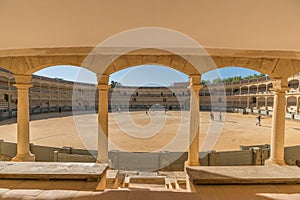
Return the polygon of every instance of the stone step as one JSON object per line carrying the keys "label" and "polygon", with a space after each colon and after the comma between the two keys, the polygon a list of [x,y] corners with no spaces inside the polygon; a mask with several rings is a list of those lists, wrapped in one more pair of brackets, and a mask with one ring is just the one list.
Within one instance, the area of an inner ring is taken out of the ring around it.
{"label": "stone step", "polygon": [[107,170],[106,175],[106,189],[117,189],[119,184],[119,178],[118,180],[119,171],[117,170]]}
{"label": "stone step", "polygon": [[147,176],[137,175],[133,175],[135,176],[130,176],[130,183],[138,183],[142,184],[140,183],[149,184],[160,184],[164,185],[165,183],[165,178],[167,177],[163,176]]}
{"label": "stone step", "polygon": [[68,180],[83,179],[93,181],[98,181],[104,177],[106,172],[108,168],[108,164],[90,163],[65,163],[59,162],[61,163],[53,162],[14,162],[2,161],[0,164],[0,179],[26,179],[49,180],[55,180],[59,179],[64,180]]}
{"label": "stone step", "polygon": [[199,167],[187,167],[186,169],[188,174],[190,178],[194,184],[300,184],[300,168],[296,166],[217,166],[219,167],[214,166],[208,167],[203,166]]}

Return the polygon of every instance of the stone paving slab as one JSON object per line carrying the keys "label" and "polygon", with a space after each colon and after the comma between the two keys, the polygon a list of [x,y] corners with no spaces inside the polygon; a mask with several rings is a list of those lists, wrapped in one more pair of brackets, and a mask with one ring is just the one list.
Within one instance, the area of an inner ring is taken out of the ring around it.
{"label": "stone paving slab", "polygon": [[50,162],[0,162],[0,178],[15,179],[83,179],[98,180],[102,178],[108,168],[108,164],[90,163],[66,163],[58,162],[60,163]]}
{"label": "stone paving slab", "polygon": [[216,166],[212,166],[208,167],[204,166],[198,167],[187,167],[187,172],[189,176],[194,184],[300,184],[300,168],[296,166]]}

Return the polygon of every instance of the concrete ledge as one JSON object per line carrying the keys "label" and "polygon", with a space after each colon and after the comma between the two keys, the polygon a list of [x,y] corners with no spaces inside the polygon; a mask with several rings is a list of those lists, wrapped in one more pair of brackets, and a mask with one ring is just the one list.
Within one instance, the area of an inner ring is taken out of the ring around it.
{"label": "concrete ledge", "polygon": [[108,164],[90,163],[67,163],[45,162],[0,162],[0,178],[13,179],[41,179],[45,180],[54,179],[82,179],[99,181],[103,178],[108,168]]}
{"label": "concrete ledge", "polygon": [[165,184],[165,178],[167,177],[163,176],[143,176],[137,175],[139,176],[131,176],[130,179],[130,183],[136,183],[153,184]]}
{"label": "concrete ledge", "polygon": [[106,175],[106,188],[109,189],[117,189],[118,187],[119,182],[118,179],[119,171],[117,170],[107,170]]}
{"label": "concrete ledge", "polygon": [[300,168],[296,166],[232,166],[208,167],[202,166],[204,167],[187,167],[186,169],[187,173],[194,184],[300,184]]}

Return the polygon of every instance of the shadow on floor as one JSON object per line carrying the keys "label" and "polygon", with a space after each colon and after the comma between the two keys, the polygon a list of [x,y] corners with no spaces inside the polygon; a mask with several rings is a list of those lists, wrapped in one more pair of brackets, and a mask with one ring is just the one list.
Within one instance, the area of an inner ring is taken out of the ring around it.
{"label": "shadow on floor", "polygon": [[253,200],[291,200],[300,199],[300,184],[296,185],[197,185],[196,188],[199,198],[197,199],[202,200],[210,199],[215,200],[238,200],[242,199]]}

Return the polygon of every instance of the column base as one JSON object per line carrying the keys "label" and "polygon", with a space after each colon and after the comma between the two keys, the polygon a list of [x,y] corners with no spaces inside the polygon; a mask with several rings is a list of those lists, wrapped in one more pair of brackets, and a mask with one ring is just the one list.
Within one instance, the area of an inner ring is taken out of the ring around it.
{"label": "column base", "polygon": [[108,164],[109,168],[112,168],[112,161],[110,159],[106,160],[101,160],[97,159],[96,163],[100,163],[101,165],[101,163],[105,164],[103,163]]}
{"label": "column base", "polygon": [[185,162],[185,166],[192,166],[190,167],[196,166],[200,166],[199,160],[198,162],[192,162],[188,160],[186,161]]}
{"label": "column base", "polygon": [[287,165],[284,160],[279,160],[269,159],[265,161],[265,166],[286,166]]}
{"label": "column base", "polygon": [[17,154],[13,159],[12,157],[11,161],[21,162],[28,161],[35,161],[35,155],[30,152],[23,154]]}

